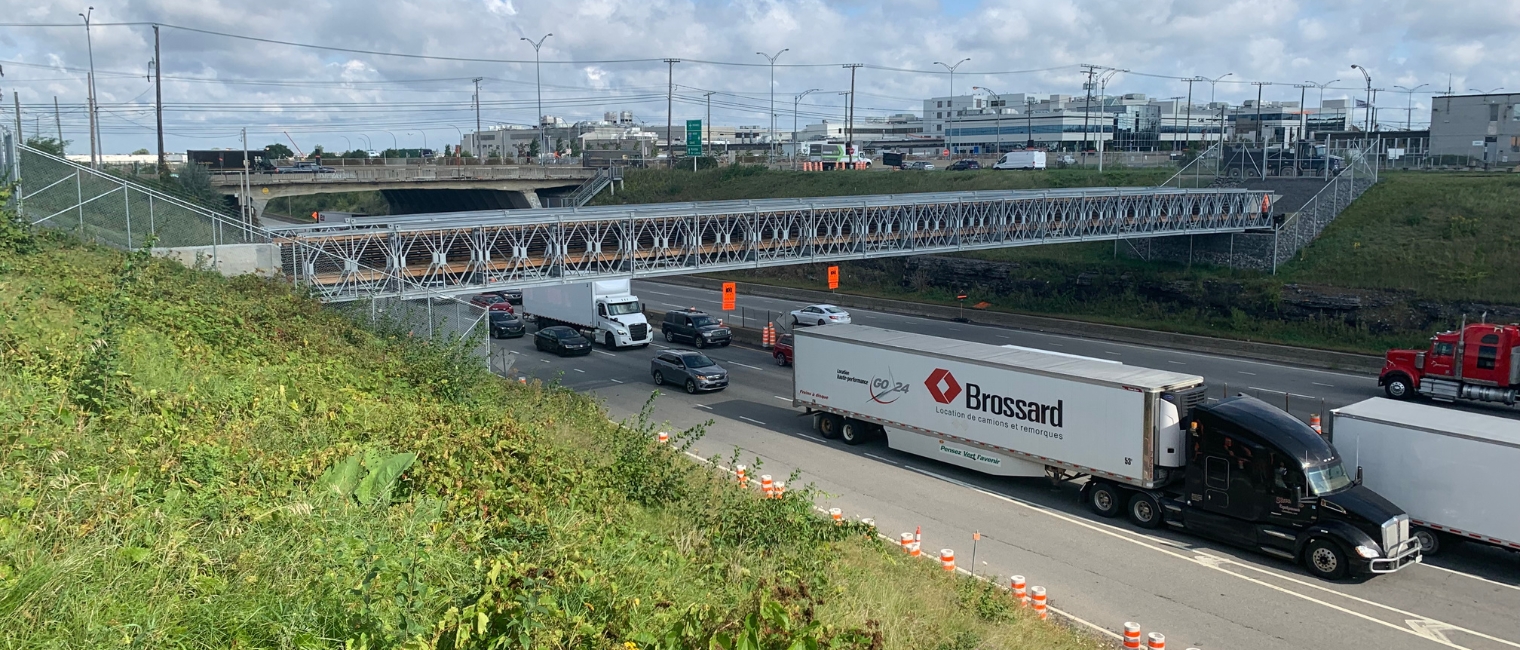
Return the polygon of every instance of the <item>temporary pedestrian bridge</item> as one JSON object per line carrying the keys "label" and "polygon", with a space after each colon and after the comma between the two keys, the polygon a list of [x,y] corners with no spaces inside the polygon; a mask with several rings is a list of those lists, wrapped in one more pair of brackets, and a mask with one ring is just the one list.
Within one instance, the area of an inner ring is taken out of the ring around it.
{"label": "temporary pedestrian bridge", "polygon": [[345,222],[270,228],[287,276],[312,285],[330,302],[384,295],[405,296],[553,284],[575,280],[648,277],[889,256],[931,254],[1018,246],[1194,234],[1234,233],[1271,228],[1270,191],[1223,188],[1186,189],[1153,187],[932,193],[676,203],[527,210],[508,210],[352,218]]}

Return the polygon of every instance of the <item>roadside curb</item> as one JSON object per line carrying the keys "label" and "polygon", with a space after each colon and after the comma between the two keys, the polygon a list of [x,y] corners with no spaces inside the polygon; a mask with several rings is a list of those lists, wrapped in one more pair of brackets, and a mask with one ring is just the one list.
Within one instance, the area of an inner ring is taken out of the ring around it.
{"label": "roadside curb", "polygon": [[[1376,376],[1383,366],[1383,359],[1374,356],[1186,334],[1164,332],[1051,317],[973,310],[971,323],[1044,333],[1059,334],[1217,355]],[[740,282],[738,288],[741,293],[764,297],[840,305],[844,307],[952,321],[962,313],[955,307],[846,294]],[[649,281],[720,291],[722,281],[688,276],[667,276]],[[756,344],[759,340],[759,330],[751,330]],[[734,328],[736,342],[740,341],[739,328]]]}

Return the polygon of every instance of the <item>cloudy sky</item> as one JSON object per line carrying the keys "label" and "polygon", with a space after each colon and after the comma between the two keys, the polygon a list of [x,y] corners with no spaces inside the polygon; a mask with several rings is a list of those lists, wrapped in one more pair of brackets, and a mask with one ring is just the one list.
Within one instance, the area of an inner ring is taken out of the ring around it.
{"label": "cloudy sky", "polygon": [[[552,33],[541,47],[543,112],[570,120],[599,119],[605,111],[632,111],[638,120],[661,125],[666,121],[667,58],[683,60],[674,66],[674,120],[704,117],[709,91],[715,124],[766,125],[771,71],[762,55],[786,48],[773,72],[778,131],[792,128],[794,95],[818,88],[799,103],[799,124],[839,115],[851,79],[845,63],[866,64],[857,71],[857,117],[920,110],[923,97],[948,94],[952,80],[938,64],[968,59],[953,78],[958,94],[979,86],[1003,93],[1082,94],[1081,63],[1123,68],[1108,91],[1166,97],[1187,94],[1186,77],[1232,74],[1214,87],[1218,99],[1236,102],[1257,95],[1251,81],[1268,81],[1266,99],[1298,100],[1297,84],[1335,80],[1325,97],[1362,97],[1363,78],[1350,64],[1367,66],[1380,89],[1381,121],[1402,126],[1406,96],[1413,101],[1417,126],[1432,91],[1520,90],[1520,0],[1344,0],[1333,2],[1194,0],[882,0],[871,2],[848,0],[430,0],[258,0],[95,0],[92,35],[105,152],[120,153],[153,145],[153,85],[146,77],[153,54],[153,22],[161,25],[167,149],[234,147],[244,127],[253,146],[284,141],[286,131],[306,151],[318,143],[330,150],[449,145],[475,126],[472,78],[479,76],[483,124],[532,124],[537,113],[533,47],[520,39]],[[0,0],[0,61],[4,124],[13,125],[12,92],[19,93],[25,134],[55,134],[54,97],[70,152],[87,152],[85,73],[91,62],[80,15],[89,1]],[[1193,84],[1194,100],[1207,101],[1210,84]],[[1397,89],[1426,85],[1410,96]]]}

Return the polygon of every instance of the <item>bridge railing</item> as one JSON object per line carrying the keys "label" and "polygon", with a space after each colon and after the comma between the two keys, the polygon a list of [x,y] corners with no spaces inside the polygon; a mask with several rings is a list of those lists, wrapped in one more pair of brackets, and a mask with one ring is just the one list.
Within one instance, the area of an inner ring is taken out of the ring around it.
{"label": "bridge railing", "polygon": [[[337,182],[443,181],[456,180],[468,181],[515,180],[580,180],[590,177],[595,171],[578,167],[550,166],[473,167],[429,166],[395,167],[376,166],[372,167],[343,167],[324,173],[301,172],[297,173],[255,172],[248,175],[253,185],[278,185],[323,184]],[[240,171],[214,173],[214,183],[218,185],[234,185],[240,183],[244,174]]]}

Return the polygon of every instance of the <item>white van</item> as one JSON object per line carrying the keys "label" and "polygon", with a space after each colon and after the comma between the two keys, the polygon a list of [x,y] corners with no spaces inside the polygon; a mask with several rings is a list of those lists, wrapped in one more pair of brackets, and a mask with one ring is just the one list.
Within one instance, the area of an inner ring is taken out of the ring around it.
{"label": "white van", "polygon": [[1015,151],[1004,154],[1000,160],[993,165],[993,169],[1046,169],[1046,152],[1040,151],[1024,150],[1026,151]]}

